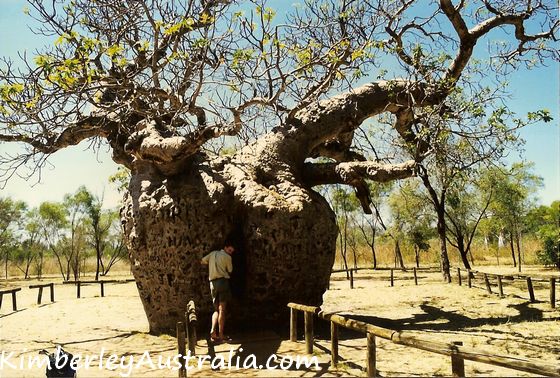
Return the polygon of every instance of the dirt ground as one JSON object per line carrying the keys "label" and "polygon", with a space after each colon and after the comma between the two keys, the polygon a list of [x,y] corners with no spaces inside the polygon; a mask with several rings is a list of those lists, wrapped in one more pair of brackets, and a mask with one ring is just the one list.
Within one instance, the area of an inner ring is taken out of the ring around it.
{"label": "dirt ground", "polygon": [[[484,353],[524,358],[560,366],[560,310],[550,308],[548,283],[535,283],[536,303],[530,303],[524,281],[504,281],[505,298],[487,293],[483,281],[475,280],[473,288],[458,285],[455,276],[452,284],[442,284],[439,272],[418,272],[419,286],[414,285],[412,271],[396,271],[394,288],[389,285],[389,271],[362,270],[355,274],[354,289],[350,289],[345,273],[332,274],[330,289],[325,293],[323,309],[327,312],[337,312],[375,325],[411,333],[421,338],[446,342],[461,342]],[[4,295],[0,319],[0,377],[44,376],[44,367],[30,366],[29,360],[37,356],[42,348],[52,350],[58,343],[76,356],[81,355],[79,377],[135,376],[177,376],[176,365],[172,359],[176,354],[176,339],[169,336],[153,336],[148,334],[148,325],[134,283],[105,285],[105,297],[100,297],[99,285],[82,287],[82,298],[76,299],[76,288],[72,285],[55,285],[56,301],[50,304],[48,290],[44,292],[42,305],[36,305],[37,289],[29,289],[30,281],[15,281],[3,286],[24,288],[18,294],[18,312],[12,312],[11,297]],[[330,368],[330,343],[327,323],[320,319],[316,321],[316,336],[313,355],[305,355],[303,340],[296,343],[286,341],[288,329],[233,334],[231,342],[209,347],[206,340],[198,340],[197,355],[222,356],[214,359],[214,370],[206,360],[198,370],[198,359],[191,359],[189,376],[323,376],[365,376],[366,342],[364,335],[340,331],[340,363],[336,369]],[[377,369],[380,376],[449,376],[451,372],[450,357],[399,345],[377,338]],[[466,376],[532,376],[530,374],[484,364],[465,361]],[[308,368],[295,365],[296,360],[303,357],[316,358],[318,364]],[[487,272],[510,274],[516,273],[510,268],[484,267]],[[266,365],[267,361],[273,366],[284,365],[273,370],[253,368]],[[559,273],[528,270],[525,274],[542,275]],[[84,368],[86,356],[92,360],[88,369]]]}

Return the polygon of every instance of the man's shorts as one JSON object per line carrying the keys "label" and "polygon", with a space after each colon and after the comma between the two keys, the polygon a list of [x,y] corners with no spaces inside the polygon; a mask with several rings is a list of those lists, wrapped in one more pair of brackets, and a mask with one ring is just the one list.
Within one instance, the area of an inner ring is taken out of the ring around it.
{"label": "man's shorts", "polygon": [[211,294],[214,306],[217,310],[219,303],[229,302],[232,298],[231,287],[230,289],[229,279],[223,278],[219,278],[214,280],[210,281]]}

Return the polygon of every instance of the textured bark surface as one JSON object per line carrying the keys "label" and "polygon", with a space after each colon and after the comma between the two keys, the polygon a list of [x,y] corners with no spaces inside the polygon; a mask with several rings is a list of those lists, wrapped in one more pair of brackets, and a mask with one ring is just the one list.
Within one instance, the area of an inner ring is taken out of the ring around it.
{"label": "textured bark surface", "polygon": [[236,246],[232,280],[234,299],[228,323],[229,329],[247,323],[281,320],[286,313],[286,305],[290,300],[319,306],[327,284],[335,255],[336,229],[335,216],[325,200],[312,190],[293,181],[294,173],[276,159],[273,146],[275,141],[273,135],[259,144],[247,148],[233,157],[210,159],[200,154],[187,164],[183,173],[170,177],[161,176],[149,163],[135,166],[122,213],[123,225],[130,250],[134,274],[152,333],[168,332],[173,329],[178,318],[185,310],[187,301],[193,298],[197,305],[201,323],[206,324],[212,310],[209,291],[207,267],[200,265],[200,258],[213,249],[222,247],[225,239],[232,238]]}

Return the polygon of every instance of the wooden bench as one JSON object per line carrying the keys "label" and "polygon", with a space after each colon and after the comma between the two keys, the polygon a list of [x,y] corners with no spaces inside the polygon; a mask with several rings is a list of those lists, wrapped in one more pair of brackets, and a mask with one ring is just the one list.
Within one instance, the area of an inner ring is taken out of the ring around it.
{"label": "wooden bench", "polygon": [[81,286],[87,285],[98,284],[100,285],[100,291],[101,297],[104,297],[105,292],[104,291],[104,285],[108,283],[126,283],[136,281],[133,279],[127,279],[125,280],[86,280],[68,281],[64,281],[63,284],[75,284],[77,289],[77,298],[81,298]]}
{"label": "wooden bench", "polygon": [[11,293],[12,297],[12,301],[13,311],[17,311],[17,306],[16,293],[22,289],[20,288],[14,288],[12,289],[8,289],[0,290],[0,308],[1,310],[3,296],[4,294],[8,294]]}
{"label": "wooden bench", "polygon": [[50,298],[51,302],[55,302],[54,289],[54,283],[49,283],[47,284],[42,284],[30,285],[29,288],[32,289],[36,288],[40,289],[38,291],[37,304],[41,304],[42,298],[43,290],[46,286],[50,288]]}

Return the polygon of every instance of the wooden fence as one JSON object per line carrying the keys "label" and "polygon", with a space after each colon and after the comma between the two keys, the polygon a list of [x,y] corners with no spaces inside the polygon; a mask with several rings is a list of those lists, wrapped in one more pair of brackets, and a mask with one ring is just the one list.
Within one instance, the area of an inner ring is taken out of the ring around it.
{"label": "wooden fence", "polygon": [[[394,270],[403,270],[401,269],[386,268],[382,269],[362,268],[354,268],[346,270],[334,270],[330,273],[337,273],[346,272],[348,280],[350,285],[350,289],[354,289],[354,276],[358,271],[363,270],[372,270],[376,271],[383,270],[388,270],[390,274],[389,279],[390,286],[393,287],[395,280],[395,275]],[[413,276],[415,285],[418,285],[418,271],[431,269],[429,268],[423,269],[419,269],[415,267],[411,269]],[[330,281],[329,283],[329,289],[330,287]]]}
{"label": "wooden fence", "polygon": [[[197,333],[196,335],[197,320],[196,309],[194,301],[190,300],[187,305],[187,310],[184,315],[184,319],[176,323],[178,350],[179,356],[187,356],[187,348],[192,356],[196,355]],[[187,368],[185,359],[181,358],[180,361],[181,365],[178,372],[179,378],[186,378]]]}
{"label": "wooden fence", "polygon": [[[105,284],[111,283],[114,284],[119,284],[133,282],[136,280],[132,279],[125,279],[123,280],[114,280],[80,281],[63,281],[62,284],[75,284],[77,288],[77,298],[81,298],[81,286],[95,284],[99,284],[101,296],[105,297]],[[44,284],[39,284],[29,285],[29,289],[38,289],[37,302],[38,305],[42,303],[42,296],[45,288],[49,288],[50,294],[50,302],[55,302],[55,283],[46,283]],[[0,289],[0,310],[1,308],[4,294],[11,294],[13,311],[17,311],[17,293],[21,291],[22,287],[15,287],[17,288]]]}
{"label": "wooden fence", "polygon": [[480,272],[473,270],[463,269],[456,267],[458,280],[457,281],[459,285],[462,285],[462,271],[465,271],[468,287],[472,288],[474,279],[478,276],[483,280],[486,289],[489,294],[493,294],[492,285],[490,279],[494,278],[498,289],[497,293],[500,297],[504,297],[504,283],[510,281],[521,280],[525,281],[529,299],[531,303],[537,302],[536,301],[533,282],[545,283],[549,283],[549,301],[551,308],[556,308],[556,280],[560,279],[555,277],[545,278],[537,278],[524,275],[503,275],[490,273]]}
{"label": "wooden fence", "polygon": [[121,284],[125,283],[134,282],[134,279],[127,279],[123,280],[84,280],[68,281],[64,281],[63,284],[72,284],[76,285],[76,292],[77,298],[81,298],[81,288],[82,286],[98,284],[100,285],[100,296],[103,297],[105,296],[105,284]]}
{"label": "wooden fence", "polygon": [[291,313],[290,330],[290,341],[297,342],[297,311],[303,312],[305,317],[305,333],[306,353],[313,354],[313,321],[314,315],[331,323],[331,366],[336,367],[338,360],[338,327],[342,327],[365,334],[367,346],[366,365],[367,377],[377,377],[376,354],[376,336],[398,344],[403,345],[451,357],[452,376],[457,377],[465,377],[464,360],[479,362],[544,376],[560,376],[560,367],[523,359],[504,356],[492,355],[480,352],[470,348],[463,347],[461,342],[451,343],[445,343],[428,340],[424,340],[405,331],[395,331],[352,319],[336,314],[324,313],[319,307],[309,306],[293,303],[288,303]]}
{"label": "wooden fence", "polygon": [[[556,281],[560,279],[555,277],[551,277],[547,279],[530,277],[526,275],[503,275],[480,272],[473,270],[468,270],[457,267],[457,284],[463,285],[463,276],[462,271],[466,271],[467,284],[470,289],[473,285],[473,280],[476,276],[480,276],[483,280],[486,290],[491,294],[493,293],[490,279],[495,278],[498,291],[499,297],[504,297],[504,282],[511,281],[518,279],[523,279],[526,283],[529,299],[532,303],[536,302],[533,282],[549,283],[550,292],[549,301],[551,308],[556,308]],[[349,281],[350,289],[354,289],[354,275],[360,270],[374,270],[371,268],[353,268],[346,270],[332,270],[332,273],[337,273],[346,272]],[[394,288],[395,280],[395,269],[391,268],[375,269],[378,270],[389,270],[389,285]],[[414,284],[418,286],[418,272],[422,269],[412,268],[412,275],[414,280]],[[424,270],[432,268],[424,268]]]}

